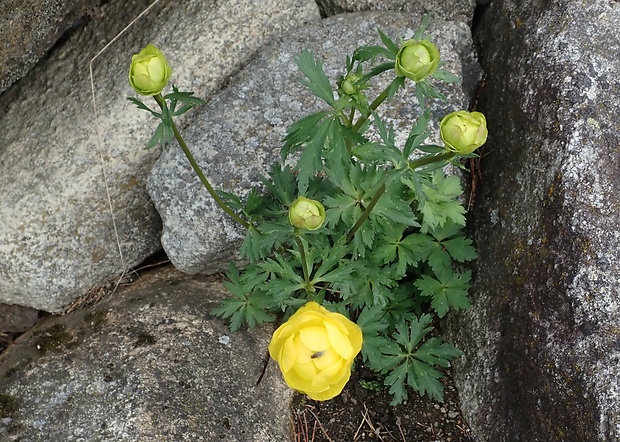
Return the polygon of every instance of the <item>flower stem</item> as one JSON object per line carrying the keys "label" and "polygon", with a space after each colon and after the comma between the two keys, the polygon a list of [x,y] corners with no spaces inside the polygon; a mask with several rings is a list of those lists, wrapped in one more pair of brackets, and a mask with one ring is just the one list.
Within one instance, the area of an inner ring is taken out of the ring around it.
{"label": "flower stem", "polygon": [[[381,103],[387,99],[389,91],[392,86],[391,82],[375,99],[369,106],[370,111],[376,110]],[[353,131],[357,132],[367,120],[370,113],[369,111],[368,116],[362,114],[358,120],[352,128]]]}
{"label": "flower stem", "polygon": [[385,183],[383,183],[379,188],[372,198],[368,205],[358,220],[348,233],[347,236],[347,240],[351,240],[357,231],[368,217],[371,212],[376,205],[379,199],[384,193],[386,188]]}
{"label": "flower stem", "polygon": [[[191,165],[196,174],[211,196],[224,212],[230,216],[234,220],[245,228],[249,228],[249,223],[243,219],[228,206],[217,193],[208,180],[192,154],[171,117],[170,118],[170,124],[171,122],[173,132],[178,143]],[[154,98],[162,109],[163,112],[165,106],[167,106],[163,97],[159,94],[154,96]]]}
{"label": "flower stem", "polygon": [[419,167],[440,161],[448,160],[456,156],[456,153],[448,151],[448,152],[441,153],[433,156],[429,156],[417,159],[409,162],[409,169],[413,170]]}
{"label": "flower stem", "polygon": [[304,279],[306,286],[306,290],[309,292],[314,292],[314,288],[312,286],[310,282],[310,278],[305,249],[297,231],[295,234],[295,241],[299,249],[300,257]]}

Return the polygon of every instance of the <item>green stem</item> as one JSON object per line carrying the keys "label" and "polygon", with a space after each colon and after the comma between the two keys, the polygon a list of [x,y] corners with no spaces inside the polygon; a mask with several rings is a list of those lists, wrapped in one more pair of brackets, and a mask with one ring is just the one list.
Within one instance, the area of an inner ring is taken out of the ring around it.
{"label": "green stem", "polygon": [[349,121],[347,127],[351,127],[351,124],[353,124],[353,121],[355,113],[355,107],[352,106],[349,118]]}
{"label": "green stem", "polygon": [[370,202],[356,223],[347,234],[347,240],[351,240],[357,231],[368,217],[371,212],[376,205],[379,199],[386,190],[385,182],[379,188],[372,198]]}
{"label": "green stem", "polygon": [[[391,82],[376,98],[370,105],[369,108],[372,111],[376,110],[381,103],[386,100],[389,90],[391,86]],[[358,120],[352,128],[353,131],[357,132],[367,120],[368,117],[362,114]],[[369,114],[370,116],[370,111]]]}
{"label": "green stem", "polygon": [[[217,193],[208,180],[192,154],[171,117],[170,120],[175,137],[181,148],[200,180],[216,203],[220,206],[223,211],[228,214],[231,218],[244,227],[249,228],[250,224],[233,211],[222,199]],[[159,94],[154,96],[154,98],[162,109],[162,113],[166,104],[164,98]]]}
{"label": "green stem", "polygon": [[299,250],[302,267],[303,274],[306,285],[306,290],[310,292],[314,291],[310,283],[310,278],[305,249],[301,240],[297,232],[295,234],[295,241],[297,245]]}
{"label": "green stem", "polygon": [[418,159],[410,162],[409,165],[409,169],[413,170],[419,167],[440,161],[448,160],[452,158],[457,155],[455,152],[443,152],[445,153],[438,154],[434,156],[430,156]]}

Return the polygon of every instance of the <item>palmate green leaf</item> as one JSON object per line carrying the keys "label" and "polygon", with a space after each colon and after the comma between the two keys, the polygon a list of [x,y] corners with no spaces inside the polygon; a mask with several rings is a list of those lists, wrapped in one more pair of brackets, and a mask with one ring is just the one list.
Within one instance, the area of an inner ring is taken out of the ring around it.
{"label": "palmate green leaf", "polygon": [[152,148],[161,143],[163,148],[166,144],[165,135],[164,137],[165,126],[163,122],[160,122],[151,138],[145,146],[144,150],[148,150]]}
{"label": "palmate green leaf", "polygon": [[260,245],[260,233],[258,229],[251,223],[248,228],[239,252],[241,256],[247,258],[251,263],[255,263],[259,258],[263,257],[261,252],[262,252]]}
{"label": "palmate green leaf", "polygon": [[437,279],[428,275],[424,275],[414,283],[419,290],[421,295],[431,297],[431,306],[440,318],[444,316],[452,308],[457,310],[468,309],[471,305],[468,296],[468,291],[470,286],[471,272],[467,271],[460,273],[449,271],[442,271],[437,277]]}
{"label": "palmate green leaf", "polygon": [[362,272],[356,273],[356,278],[364,284],[358,288],[358,293],[353,302],[356,306],[373,306],[377,305],[383,308],[388,305],[394,288],[397,284],[398,276],[395,271],[395,266],[377,267],[379,266],[369,265],[360,268]]}
{"label": "palmate green leaf", "polygon": [[460,83],[461,79],[455,75],[448,71],[440,68],[433,73],[433,77],[447,83]]}
{"label": "palmate green leaf", "polygon": [[416,352],[414,357],[428,364],[433,366],[437,365],[443,367],[449,367],[449,361],[456,357],[463,355],[464,353],[451,344],[443,342],[441,338],[437,337],[429,338]]}
{"label": "palmate green leaf", "polygon": [[266,312],[271,300],[260,291],[255,288],[262,285],[266,279],[267,275],[262,272],[259,268],[251,266],[241,275],[235,264],[231,261],[227,275],[228,280],[224,281],[224,285],[234,297],[222,301],[221,305],[211,312],[215,315],[226,319],[230,317],[230,330],[234,331],[245,325],[252,327],[258,325],[273,321],[273,318]]}
{"label": "palmate green leaf", "polygon": [[362,214],[362,211],[359,207],[355,198],[345,194],[340,194],[333,197],[327,196],[324,201],[324,204],[327,209],[326,212],[326,225],[330,228],[334,229],[341,220],[348,228],[352,227]]}
{"label": "palmate green leaf", "polygon": [[442,373],[434,369],[429,365],[414,359],[413,359],[407,370],[407,384],[421,395],[424,396],[426,393],[430,398],[443,403],[443,385],[438,381],[443,377]]}
{"label": "palmate green leaf", "polygon": [[432,317],[428,315],[423,315],[418,318],[414,317],[408,322],[402,321],[396,325],[396,331],[391,337],[391,345],[383,343],[384,347],[381,351],[384,359],[378,361],[380,373],[389,373],[385,379],[385,384],[390,386],[390,393],[394,395],[391,405],[396,405],[407,399],[406,384],[422,395],[428,394],[431,398],[443,402],[443,386],[439,381],[444,375],[434,367],[448,367],[452,359],[462,354],[458,349],[436,337],[425,340],[426,336],[434,329],[431,325]]}
{"label": "palmate green leaf", "polygon": [[339,119],[333,119],[328,129],[327,139],[325,147],[322,151],[326,167],[333,171],[345,170],[350,163],[350,154],[346,143],[348,139],[355,143],[358,139],[358,134],[343,126]]}
{"label": "palmate green leaf", "polygon": [[225,319],[230,318],[230,330],[234,332],[243,326],[247,326],[251,328],[262,325],[266,323],[273,322],[274,318],[265,311],[268,305],[262,297],[255,294],[245,299],[233,298],[223,300],[221,306],[212,310],[212,314]]}
{"label": "palmate green leaf", "polygon": [[155,111],[150,108],[144,103],[140,100],[134,97],[127,97],[128,100],[134,104],[140,109],[145,110],[152,114],[154,116],[159,119],[161,119],[161,113]]}
{"label": "palmate green leaf", "polygon": [[272,168],[272,170],[269,174],[269,178],[263,178],[262,181],[265,186],[274,197],[284,206],[288,207],[294,201],[296,188],[295,183],[295,177],[289,166],[282,167],[279,163],[275,163]]}
{"label": "palmate green leaf", "polygon": [[365,83],[372,78],[380,74],[389,70],[393,69],[395,65],[394,62],[388,62],[386,63],[382,63],[372,67],[364,76],[359,79],[357,83]]}
{"label": "palmate green leaf", "polygon": [[393,59],[394,55],[391,51],[382,46],[361,46],[356,49],[353,55],[353,60],[363,62],[374,59],[379,56],[383,56],[389,59]]}
{"label": "palmate green leaf", "polygon": [[[193,92],[183,92],[179,91],[177,87],[173,85],[173,93],[168,94],[163,97],[171,102],[170,109],[170,114],[173,116],[177,116],[181,115],[185,113],[192,108],[199,105],[205,104],[207,102],[197,97],[195,97]],[[179,101],[184,104],[179,109],[175,109]]]}
{"label": "palmate green leaf", "polygon": [[442,226],[449,221],[459,225],[465,225],[465,209],[461,203],[456,198],[462,194],[459,178],[452,176],[446,176],[443,171],[437,170],[432,173],[431,182],[425,184],[423,189],[425,196],[424,204],[419,209],[423,216],[423,221],[426,226],[432,230]]}
{"label": "palmate green leaf", "polygon": [[356,321],[357,325],[361,328],[365,338],[386,331],[387,325],[383,318],[384,314],[383,306],[376,306],[365,306],[360,313]]}
{"label": "palmate green leaf", "polygon": [[427,139],[430,134],[430,131],[428,127],[431,116],[430,110],[426,109],[418,119],[412,128],[406,141],[403,151],[404,157],[408,159],[413,151],[415,149],[421,146],[423,142]]}
{"label": "palmate green leaf", "polygon": [[426,98],[437,98],[445,101],[446,99],[445,95],[442,94],[435,90],[431,84],[427,80],[423,80],[415,83],[415,89],[416,97],[421,108],[426,109]]}
{"label": "palmate green leaf", "polygon": [[404,227],[420,227],[419,223],[417,222],[409,201],[403,195],[399,197],[397,189],[396,191],[385,193],[378,201],[370,216],[376,220],[378,225],[386,227],[389,225],[396,225]]}
{"label": "palmate green leaf", "polygon": [[281,150],[281,161],[284,162],[289,155],[299,149],[314,136],[317,127],[325,117],[330,114],[324,111],[320,111],[313,114],[309,115],[294,123],[288,130],[284,140],[283,146]]}
{"label": "palmate green leaf", "polygon": [[393,57],[388,57],[394,61],[399,50],[399,46],[392,40],[383,32],[379,29],[378,28],[378,32],[380,36],[381,40]]}
{"label": "palmate green leaf", "polygon": [[337,265],[350,253],[350,246],[344,237],[342,237],[332,246],[325,247],[321,252],[321,263],[317,269],[314,272],[312,276],[315,281],[322,281],[324,276],[327,274]]}
{"label": "palmate green leaf", "polygon": [[395,368],[385,379],[385,384],[390,386],[389,393],[393,395],[393,398],[389,405],[395,406],[407,400],[408,396],[405,385],[405,381],[407,377],[408,367],[409,363],[403,363]]}
{"label": "palmate green leaf", "polygon": [[314,136],[309,140],[304,149],[296,166],[298,174],[298,190],[300,195],[305,195],[308,188],[309,182],[316,172],[322,169],[323,163],[323,151],[331,126],[334,122],[333,117],[322,121],[316,129]]}
{"label": "palmate green leaf", "polygon": [[300,82],[311,90],[313,94],[325,101],[328,105],[333,106],[335,102],[333,93],[333,89],[328,78],[325,74],[323,70],[321,61],[317,58],[309,51],[305,49],[301,53],[295,60],[298,67],[307,78],[307,80],[300,80]]}

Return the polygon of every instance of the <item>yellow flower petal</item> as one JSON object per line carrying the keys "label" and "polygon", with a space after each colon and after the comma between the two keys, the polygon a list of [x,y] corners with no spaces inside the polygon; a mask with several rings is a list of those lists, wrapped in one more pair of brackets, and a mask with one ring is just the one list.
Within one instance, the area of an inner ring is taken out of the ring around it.
{"label": "yellow flower petal", "polygon": [[323,351],[328,348],[330,344],[330,340],[328,337],[328,332],[324,326],[308,326],[310,327],[305,327],[299,330],[299,335],[302,341],[306,347],[315,352]]}
{"label": "yellow flower petal", "polygon": [[353,352],[353,348],[347,336],[348,335],[343,334],[340,328],[336,326],[333,322],[329,321],[325,321],[325,328],[327,332],[331,346],[340,356],[346,359],[350,359],[354,356]]}
{"label": "yellow flower petal", "polygon": [[306,363],[300,363],[298,362],[294,364],[291,370],[298,374],[301,378],[305,379],[310,380],[312,385],[314,383],[313,381],[317,376],[318,372],[313,362],[310,361]]}
{"label": "yellow flower petal", "polygon": [[296,358],[296,352],[295,345],[293,337],[286,340],[276,360],[278,361],[282,371],[285,373],[291,370],[295,362]]}
{"label": "yellow flower petal", "polygon": [[341,356],[331,348],[328,348],[323,354],[318,357],[314,357],[313,361],[318,370],[323,370],[329,367],[342,360]]}

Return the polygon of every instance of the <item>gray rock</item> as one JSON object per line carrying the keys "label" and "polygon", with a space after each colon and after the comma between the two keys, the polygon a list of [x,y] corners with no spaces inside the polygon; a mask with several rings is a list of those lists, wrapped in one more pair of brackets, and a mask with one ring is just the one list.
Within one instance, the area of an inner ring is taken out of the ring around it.
{"label": "gray rock", "polygon": [[16,81],[23,77],[58,41],[65,32],[84,23],[97,13],[97,6],[102,0],[67,0],[63,1],[55,0],[3,0],[0,4],[0,94],[6,90]]}
{"label": "gray rock", "polygon": [[147,152],[143,150],[157,123],[125,99],[134,94],[126,80],[131,54],[138,52],[148,41],[158,45],[167,55],[174,71],[172,81],[193,90],[202,97],[210,96],[250,59],[263,44],[287,30],[319,18],[316,6],[311,0],[206,2],[196,0],[183,2],[161,1],[97,57],[93,65],[94,89],[97,101],[97,119],[94,114],[89,75],[89,62],[111,39],[102,29],[124,26],[144,9],[144,4],[117,0],[104,4],[101,13],[105,20],[93,21],[74,34],[21,82],[0,123],[0,301],[56,312],[94,286],[102,285],[159,249],[160,220],[145,191],[146,176],[159,153],[156,149]]}
{"label": "gray rock", "polygon": [[[297,120],[322,108],[317,99],[297,82],[301,75],[293,61],[305,49],[312,51],[322,62],[326,73],[333,83],[343,74],[345,57],[361,44],[379,44],[377,27],[393,37],[411,38],[423,15],[396,13],[372,12],[341,15],[323,20],[319,24],[301,28],[272,44],[230,82],[229,86],[191,116],[191,125],[182,132],[185,140],[215,187],[245,195],[251,187],[259,184],[259,176],[267,173],[272,163],[278,160],[281,141],[289,126]],[[187,160],[175,145],[158,159],[148,182],[148,190],[164,223],[162,244],[168,256],[178,269],[191,273],[208,273],[227,268],[228,259],[237,257],[237,249],[244,232],[217,207],[193,172]],[[447,102],[434,101],[432,107],[435,124],[447,113],[467,107],[469,90],[466,86],[475,83],[476,67],[469,28],[464,24],[434,20],[428,31],[440,50],[447,69],[460,77],[465,77],[464,85],[441,85],[440,90],[449,97]],[[411,87],[385,107],[384,117],[395,127],[399,139],[405,139],[413,121],[420,113]],[[368,95],[374,97],[393,79],[387,74],[377,78],[375,90]]]}
{"label": "gray rock", "polygon": [[345,12],[355,12],[375,10],[391,11],[426,14],[432,13],[433,17],[451,21],[461,21],[471,25],[476,4],[476,0],[367,0],[317,0],[322,16],[330,16]]}
{"label": "gray rock", "polygon": [[224,323],[211,317],[209,312],[226,293],[220,282],[205,277],[189,278],[168,267],[143,276],[141,281],[117,293],[95,307],[46,321],[20,337],[11,348],[0,356],[0,412],[0,439],[4,441],[115,441],[190,441],[282,442],[292,440],[289,408],[292,392],[284,383],[276,364],[271,360],[260,385],[255,384],[262,373],[271,327],[231,334]]}
{"label": "gray rock", "polygon": [[471,224],[479,252],[473,293],[474,307],[453,324],[453,333],[467,357],[455,362],[463,414],[481,441],[620,441],[620,364],[618,359],[620,320],[620,239],[619,144],[618,117],[620,113],[618,72],[620,68],[618,53],[620,5],[613,2],[549,2],[505,0],[493,2],[480,22],[481,62],[489,75],[480,97],[479,109],[488,115],[490,139],[483,152],[482,174]]}
{"label": "gray rock", "polygon": [[0,334],[8,332],[12,332],[21,333],[27,330],[37,322],[38,318],[38,311],[34,309],[15,305],[0,304]]}

